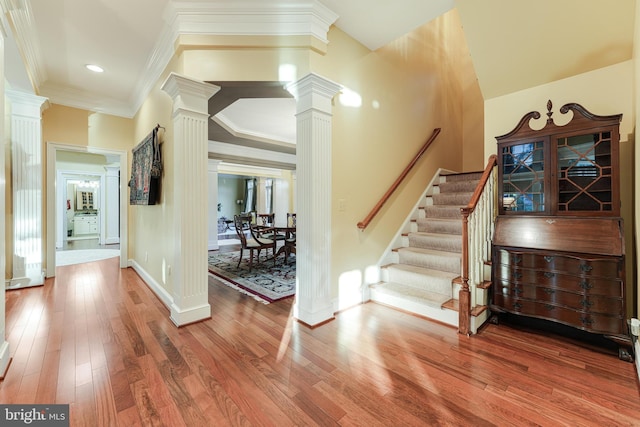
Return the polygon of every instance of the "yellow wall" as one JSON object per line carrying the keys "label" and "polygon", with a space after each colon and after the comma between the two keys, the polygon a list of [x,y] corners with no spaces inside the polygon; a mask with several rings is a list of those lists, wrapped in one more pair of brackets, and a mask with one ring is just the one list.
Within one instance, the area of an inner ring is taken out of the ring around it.
{"label": "yellow wall", "polygon": [[[634,196],[633,192],[635,140],[634,131],[635,122],[634,99],[632,88],[634,83],[634,65],[632,60],[573,77],[485,101],[485,153],[490,154],[495,153],[497,147],[495,137],[510,132],[524,115],[530,111],[539,111],[542,117],[534,127],[544,127],[547,100],[552,100],[555,123],[560,126],[569,120],[558,112],[559,108],[568,102],[577,102],[594,114],[601,115],[624,114],[620,126],[621,214],[625,224],[625,234],[628,295],[636,295],[636,282],[634,242]],[[627,299],[629,313],[634,310],[635,300],[631,297]]]}
{"label": "yellow wall", "polygon": [[[42,113],[43,153],[43,190],[48,187],[46,168],[46,155],[47,151],[46,144],[50,142],[61,144],[100,148],[114,150],[130,150],[133,145],[133,120],[100,113],[95,113],[80,109],[53,104]],[[47,247],[46,237],[47,211],[43,208],[43,248]],[[43,192],[43,206],[47,206],[46,191]],[[127,175],[123,170],[122,175],[124,184],[126,185]],[[46,255],[43,259],[46,268]]]}
{"label": "yellow wall", "polygon": [[[338,29],[332,28],[329,34],[329,45],[325,56],[313,55],[312,71],[346,87],[361,97],[362,105],[358,107],[344,106],[339,97],[334,102],[332,144],[332,297],[339,296],[338,284],[344,277],[358,277],[365,282],[367,267],[377,264],[394,235],[439,167],[462,172],[463,130],[463,68],[472,65],[464,55],[469,53],[455,9],[373,53]],[[436,127],[442,128],[441,134],[399,189],[364,232],[355,227],[369,212],[419,150]],[[475,133],[475,142],[481,146],[482,133]],[[475,92],[477,109],[483,108]],[[468,136],[473,140],[473,131]]]}
{"label": "yellow wall", "polygon": [[[157,124],[165,128],[158,133],[163,161],[163,169],[161,178],[160,199],[156,205],[146,206],[129,206],[129,258],[138,263],[153,279],[170,293],[173,288],[172,277],[166,273],[166,265],[173,265],[173,259],[175,251],[173,227],[174,213],[173,181],[175,173],[172,160],[174,151],[181,148],[174,146],[172,112],[172,101],[169,95],[160,90],[160,86],[168,74],[168,71],[160,80],[135,116],[134,146],[143,140]],[[131,162],[128,163],[127,177],[131,172]]]}
{"label": "yellow wall", "polygon": [[[635,21],[636,23],[634,37],[633,64],[633,79],[632,83],[634,102],[634,121],[633,125],[634,137],[636,130],[640,128],[640,118],[637,113],[637,109],[640,104],[640,87],[637,76],[637,73],[640,68],[640,6],[636,0]],[[634,192],[634,212],[633,243],[635,247],[640,238],[640,232],[637,225],[640,224],[640,199],[636,197]],[[640,164],[640,150],[635,149],[635,143],[632,153],[634,171]],[[640,264],[640,251],[637,251],[633,259],[635,266],[635,275],[636,281],[640,274],[637,269]],[[636,291],[636,309],[633,316],[638,317],[640,309],[640,291]],[[635,173],[633,180],[633,189],[640,189],[640,173]],[[636,362],[640,373],[640,362],[636,353]],[[636,351],[637,352],[640,344],[636,344]]]}

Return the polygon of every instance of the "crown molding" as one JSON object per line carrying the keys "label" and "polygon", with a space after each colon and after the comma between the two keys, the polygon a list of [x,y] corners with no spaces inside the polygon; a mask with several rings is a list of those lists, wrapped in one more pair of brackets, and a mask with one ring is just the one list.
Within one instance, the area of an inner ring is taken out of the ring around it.
{"label": "crown molding", "polygon": [[40,88],[39,94],[49,99],[51,103],[96,112],[114,115],[128,118],[132,118],[135,112],[130,103],[111,98],[97,97],[93,94],[88,94],[84,91],[70,87],[59,85],[54,85],[47,83]]}
{"label": "crown molding", "polygon": [[267,3],[252,1],[226,0],[213,3],[193,2],[170,2],[166,7],[163,18],[167,24],[158,39],[145,67],[145,73],[140,77],[131,101],[133,112],[137,112],[152,89],[159,80],[176,52],[179,35],[251,36],[287,36],[298,35],[313,36],[324,44],[328,43],[327,34],[332,24],[338,19],[339,16],[316,0],[309,0],[294,4],[286,3]]}
{"label": "crown molding", "polygon": [[311,0],[295,3],[225,0],[213,2],[171,2],[168,7],[167,13],[172,14],[175,31],[180,34],[242,35],[273,35],[278,36],[301,35],[311,35],[326,43],[329,28],[339,16],[317,1]]}
{"label": "crown molding", "polygon": [[47,74],[38,39],[38,35],[36,29],[30,4],[27,0],[0,0],[0,5],[3,15],[7,17],[8,24],[13,30],[14,34],[14,38],[21,54],[30,80],[33,87],[37,92],[39,87],[47,80]]}
{"label": "crown molding", "polygon": [[296,169],[296,155],[266,150],[210,140],[208,143],[209,158],[221,160],[230,163],[237,163],[256,166],[288,170],[292,170]]}

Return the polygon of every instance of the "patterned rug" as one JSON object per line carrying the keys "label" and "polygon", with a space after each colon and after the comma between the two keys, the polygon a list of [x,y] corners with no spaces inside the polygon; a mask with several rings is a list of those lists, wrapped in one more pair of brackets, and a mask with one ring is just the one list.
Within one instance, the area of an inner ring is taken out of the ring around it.
{"label": "patterned rug", "polygon": [[249,272],[248,254],[245,250],[240,267],[236,268],[240,254],[239,250],[234,252],[214,253],[209,254],[208,264],[210,273],[223,279],[223,283],[226,281],[250,294],[256,295],[268,302],[273,302],[295,295],[296,271],[295,255],[290,255],[285,265],[283,256],[278,257],[275,267],[272,259],[265,260],[264,250],[261,254],[259,263],[254,259],[252,270]]}

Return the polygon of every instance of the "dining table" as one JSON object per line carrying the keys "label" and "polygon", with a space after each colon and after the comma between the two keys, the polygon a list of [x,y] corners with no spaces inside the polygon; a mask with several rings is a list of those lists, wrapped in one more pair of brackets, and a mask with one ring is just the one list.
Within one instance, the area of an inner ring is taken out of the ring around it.
{"label": "dining table", "polygon": [[272,228],[276,234],[284,235],[284,245],[279,248],[275,255],[275,259],[276,258],[283,253],[285,254],[285,263],[291,253],[296,253],[296,237],[295,239],[296,227],[294,226],[273,226]]}

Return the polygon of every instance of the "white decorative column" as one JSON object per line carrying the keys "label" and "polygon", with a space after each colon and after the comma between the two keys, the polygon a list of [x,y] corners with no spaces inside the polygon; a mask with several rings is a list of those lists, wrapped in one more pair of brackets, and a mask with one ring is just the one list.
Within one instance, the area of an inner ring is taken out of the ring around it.
{"label": "white decorative column", "polygon": [[272,191],[273,191],[273,200],[274,206],[273,206],[275,217],[275,226],[287,226],[287,213],[291,212],[290,210],[290,197],[289,182],[284,179],[274,179]]}
{"label": "white decorative column", "polygon": [[219,248],[218,241],[218,213],[217,209],[218,201],[218,170],[219,166],[222,161],[213,159],[208,159],[208,250],[215,250]]}
{"label": "white decorative column", "polygon": [[219,87],[176,74],[171,73],[160,88],[173,98],[173,135],[174,153],[173,157],[174,183],[174,216],[175,249],[172,275],[173,279],[173,302],[171,306],[171,319],[176,325],[181,326],[211,317],[211,308],[208,302],[208,291],[207,256],[208,236],[204,230],[208,229],[208,134],[208,99],[218,91]]}
{"label": "white decorative column", "polygon": [[340,91],[340,86],[316,74],[310,74],[288,85],[287,89],[295,96],[297,103],[296,111],[297,123],[297,227],[296,234],[297,284],[294,316],[302,322],[311,326],[317,325],[334,317],[331,293],[331,169],[332,98]]}
{"label": "white decorative column", "polygon": [[[3,141],[0,145],[0,277],[5,277],[6,267],[6,263],[5,259],[6,249],[5,240],[6,242],[5,221],[6,204],[5,155],[7,142],[5,139],[5,104],[4,51],[4,41],[6,34],[5,20],[0,19],[0,100],[4,101],[0,103],[0,141]],[[5,340],[6,332],[5,297],[5,287],[0,285],[0,380],[4,378],[11,361],[9,342]]]}
{"label": "white decorative column", "polygon": [[42,210],[43,194],[42,172],[43,168],[42,155],[42,132],[41,115],[43,110],[48,107],[48,99],[27,93],[6,90],[6,94],[11,103],[11,135],[13,214],[13,275],[8,288],[14,289],[44,284],[43,259],[43,232],[42,228],[43,218]]}
{"label": "white decorative column", "polygon": [[258,177],[256,185],[257,185],[256,192],[257,190],[256,196],[257,194],[256,201],[256,214],[264,213],[268,213],[266,210],[266,180],[269,178],[263,177]]}
{"label": "white decorative column", "polygon": [[105,180],[105,191],[106,206],[102,207],[104,220],[106,225],[105,234],[105,244],[118,244],[120,241],[120,226],[119,222],[120,202],[120,166],[105,166],[106,173]]}

